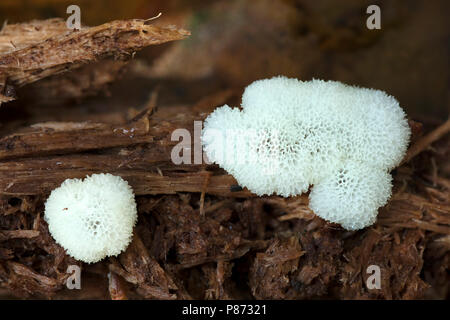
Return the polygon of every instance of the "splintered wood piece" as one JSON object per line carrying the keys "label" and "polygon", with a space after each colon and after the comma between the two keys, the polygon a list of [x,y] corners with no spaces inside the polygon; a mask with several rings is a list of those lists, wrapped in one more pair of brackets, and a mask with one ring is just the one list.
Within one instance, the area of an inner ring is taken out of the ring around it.
{"label": "splintered wood piece", "polygon": [[11,239],[30,238],[34,238],[39,236],[40,232],[36,230],[0,230],[0,241],[3,241]]}
{"label": "splintered wood piece", "polygon": [[177,286],[173,282],[170,276],[168,276],[164,270],[154,258],[149,255],[146,248],[137,234],[134,234],[133,239],[125,252],[119,256],[118,261],[115,259],[110,259],[111,263],[109,267],[112,275],[115,272],[129,282],[137,286],[140,293],[147,298],[168,299],[176,299],[176,294],[170,293],[170,290],[177,290]]}
{"label": "splintered wood piece", "polygon": [[56,289],[60,284],[57,279],[51,278],[37,273],[30,268],[22,264],[10,261],[8,261],[7,264],[11,271],[19,276],[32,278],[41,284],[49,288]]}
{"label": "splintered wood piece", "polygon": [[[108,172],[122,177],[131,185],[136,195],[174,194],[178,192],[195,192],[202,193],[204,185],[204,176],[195,172],[184,172],[167,174],[151,173],[144,170],[122,170],[110,167],[94,170],[79,169],[69,170],[61,170],[55,169],[35,171],[30,171],[26,169],[22,171],[8,172],[2,162],[0,174],[0,194],[7,195],[31,195],[46,194],[61,184],[65,179],[72,178],[83,178],[87,175],[95,173]],[[231,186],[236,184],[236,180],[230,175],[218,175],[211,177],[206,189],[206,193],[215,195],[231,197],[250,197],[254,195],[244,188],[244,190],[235,192],[231,190]],[[49,160],[48,163],[55,163],[55,160]]]}
{"label": "splintered wood piece", "polygon": [[413,145],[409,149],[405,157],[402,162],[402,164],[409,162],[413,158],[420,153],[425,150],[433,143],[441,138],[449,132],[450,132],[450,117],[446,122],[441,125],[425,136],[421,138]]}
{"label": "splintered wood piece", "polygon": [[23,132],[10,135],[0,139],[0,159],[3,159],[59,153],[76,152],[88,150],[133,145],[152,141],[152,136],[147,134],[149,130],[149,121],[147,115],[142,115],[141,118],[124,125],[113,125],[102,123],[98,123],[84,122],[80,123],[70,122],[51,122],[36,124],[32,126]]}
{"label": "splintered wood piece", "polygon": [[1,29],[0,36],[0,54],[8,53],[25,48],[29,46],[43,41],[49,38],[63,34],[69,31],[64,20],[60,18],[51,18],[53,19],[41,20],[36,20],[24,23],[11,24],[7,24]]}
{"label": "splintered wood piece", "polygon": [[9,79],[18,86],[33,82],[51,75],[70,70],[92,61],[109,56],[126,59],[131,58],[132,53],[146,46],[164,43],[170,41],[182,39],[189,35],[187,31],[170,27],[159,27],[148,25],[142,20],[124,20],[111,22],[96,27],[86,28],[79,31],[70,31],[58,36],[49,38],[42,42],[0,56],[0,72],[7,74]]}
{"label": "splintered wood piece", "polygon": [[85,27],[80,30],[69,30],[64,26],[64,22],[58,18],[45,21],[35,21],[29,24],[9,25],[0,32],[0,102],[6,102],[13,98],[5,93],[6,83],[19,87],[48,77],[78,68],[86,64],[110,57],[122,60],[128,60],[132,58],[134,53],[144,47],[182,39],[189,35],[188,31],[171,26],[163,27],[150,25],[144,20],[122,20],[114,21],[95,27]]}

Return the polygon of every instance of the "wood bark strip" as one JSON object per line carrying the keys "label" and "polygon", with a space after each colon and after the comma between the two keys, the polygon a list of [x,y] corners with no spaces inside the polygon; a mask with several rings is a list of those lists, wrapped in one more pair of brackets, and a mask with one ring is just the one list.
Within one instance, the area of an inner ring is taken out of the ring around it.
{"label": "wood bark strip", "polygon": [[11,239],[26,238],[34,238],[39,236],[40,232],[36,230],[0,230],[0,241],[3,241]]}
{"label": "wood bark strip", "polygon": [[6,263],[10,270],[12,272],[19,276],[23,277],[27,277],[31,278],[35,280],[44,286],[53,289],[55,289],[60,285],[57,279],[52,278],[36,273],[35,271],[28,267],[22,264],[10,261],[7,261]]}
{"label": "wood bark strip", "polygon": [[[0,149],[0,155],[7,158],[27,152],[28,158],[0,161],[0,194],[15,195],[27,195],[46,194],[56,187],[67,178],[83,178],[87,175],[95,173],[106,172],[121,176],[129,182],[137,195],[152,194],[173,194],[177,192],[201,192],[205,187],[205,177],[201,170],[201,165],[176,165],[172,163],[170,158],[171,146],[161,138],[143,134],[141,140],[131,140],[126,136],[124,140],[118,139],[118,142],[127,142],[123,144],[152,141],[145,146],[128,149],[114,149],[106,151],[102,154],[72,154],[49,156],[39,156],[43,151],[36,146],[30,149],[20,147],[18,151],[10,150]],[[241,197],[252,196],[248,190],[234,191],[231,187],[237,185],[236,179],[212,166],[211,169],[217,174],[213,175],[206,186],[206,193],[226,196]],[[52,142],[52,134],[47,134],[45,139],[37,143],[50,152],[67,152],[72,151],[77,152],[87,148],[87,146],[101,148],[110,146],[112,142],[107,139],[100,139],[98,135],[90,138],[89,142],[97,145],[89,145],[76,133],[67,136],[71,144],[72,150],[64,144],[48,147]],[[63,132],[68,135],[68,130]]]}
{"label": "wood bark strip", "polygon": [[35,21],[29,24],[9,25],[0,32],[0,103],[12,100],[14,98],[6,92],[7,83],[19,87],[53,75],[61,74],[80,67],[86,64],[110,57],[122,60],[128,60],[132,58],[134,53],[144,47],[182,39],[190,35],[188,31],[171,26],[165,27],[150,26],[145,20],[122,20],[114,21],[95,27],[84,27],[79,30],[68,30],[65,26],[65,22],[60,19],[52,19],[45,21]]}
{"label": "wood bark strip", "polygon": [[170,27],[159,27],[148,25],[142,20],[120,20],[107,23],[96,27],[84,28],[79,31],[70,31],[57,37],[53,37],[39,43],[0,56],[0,72],[7,74],[9,79],[19,86],[36,81],[51,75],[71,70],[83,64],[110,56],[118,58],[131,58],[132,53],[146,46],[164,43],[170,41],[182,39],[189,35],[187,31]]}
{"label": "wood bark strip", "polygon": [[0,159],[8,159],[27,156],[34,156],[58,153],[78,152],[87,150],[108,148],[112,147],[133,145],[152,141],[152,136],[148,134],[149,130],[149,121],[147,116],[142,116],[140,119],[124,125],[113,125],[101,123],[96,123],[84,122],[80,123],[70,122],[52,122],[37,124],[29,128],[25,132],[12,134],[0,139]]}
{"label": "wood bark strip", "polygon": [[[136,195],[174,194],[178,192],[186,192],[201,193],[203,188],[204,180],[204,175],[194,172],[185,172],[162,176],[157,173],[150,173],[143,170],[129,171],[113,170],[105,168],[102,170],[61,170],[37,172],[29,171],[28,175],[26,171],[20,172],[14,172],[15,177],[5,177],[4,172],[0,173],[0,194],[16,196],[47,194],[52,190],[59,186],[65,179],[72,178],[83,178],[87,175],[95,173],[108,172],[112,174],[120,176],[129,182],[133,189]],[[251,197],[252,193],[245,189],[241,191],[232,191],[232,186],[237,184],[236,180],[230,175],[222,175],[212,176],[206,189],[206,193],[220,196],[235,197]]]}

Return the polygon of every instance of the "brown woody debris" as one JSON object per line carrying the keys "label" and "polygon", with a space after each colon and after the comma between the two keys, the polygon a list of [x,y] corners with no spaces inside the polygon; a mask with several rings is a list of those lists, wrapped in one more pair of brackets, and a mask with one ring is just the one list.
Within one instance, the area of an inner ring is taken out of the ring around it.
{"label": "brown woody debris", "polygon": [[253,296],[258,299],[270,298],[277,299],[282,299],[286,297],[285,293],[291,286],[289,275],[297,270],[298,266],[299,258],[304,254],[299,243],[298,238],[292,236],[286,240],[281,241],[276,238],[264,253],[257,253],[249,274],[251,287]]}
{"label": "brown woody debris", "polygon": [[431,132],[424,137],[419,140],[413,145],[411,147],[408,151],[403,161],[403,163],[410,161],[414,157],[431,145],[434,142],[438,140],[445,135],[450,132],[450,117],[447,121]]}
{"label": "brown woody debris", "polygon": [[[370,42],[374,54],[381,57],[384,49],[375,38],[366,39],[366,32],[355,39],[344,32],[354,29],[347,25],[335,36],[329,27],[337,25],[351,10],[338,11],[338,19],[314,25],[307,19],[298,26],[307,36],[279,38],[280,30],[285,30],[291,15],[320,17],[320,7],[299,5],[294,13],[286,1],[277,5],[277,18],[271,20],[274,10],[265,15],[269,0],[255,6],[248,3],[242,7],[251,14],[232,21],[224,8],[239,9],[237,4],[218,5],[219,26],[227,26],[231,38],[218,40],[217,20],[208,20],[208,31],[199,45],[174,47],[151,68],[144,68],[139,75],[151,82],[153,92],[145,110],[109,110],[100,116],[74,111],[61,102],[60,108],[79,119],[71,122],[47,122],[28,126],[45,120],[27,120],[26,125],[1,123],[0,152],[0,297],[148,299],[383,299],[448,298],[450,290],[450,180],[448,122],[436,124],[422,136],[425,126],[411,120],[412,143],[403,164],[393,171],[394,181],[393,195],[387,205],[380,209],[376,225],[356,232],[350,232],[319,218],[309,209],[307,195],[285,198],[276,196],[256,197],[238,185],[234,178],[215,165],[174,165],[171,159],[172,148],[179,142],[170,140],[175,128],[187,128],[193,137],[193,121],[203,119],[214,107],[229,103],[241,95],[240,85],[269,74],[302,75],[307,78],[323,68],[323,56],[342,63],[330,64],[336,78],[347,79],[348,73],[357,74],[362,65],[353,61],[371,60],[372,55],[355,57],[348,48],[357,45],[359,54],[367,54],[365,45]],[[128,59],[138,50],[145,46],[184,38],[189,33],[175,28],[152,26],[141,20],[117,21],[93,28],[84,27],[79,31],[67,31],[63,20],[53,19],[6,26],[0,33],[0,103],[29,95],[46,101],[46,96],[81,97],[94,93],[116,79]],[[136,193],[139,217],[132,243],[123,254],[92,265],[82,264],[69,257],[50,235],[43,217],[43,205],[48,193],[67,178],[80,178],[97,172],[109,172],[126,178]],[[83,291],[68,293],[64,288],[67,266],[73,264],[83,266]],[[370,264],[381,268],[381,289],[369,289],[366,284]],[[213,73],[213,67],[235,82],[225,85],[216,77],[194,80]],[[159,101],[172,98],[172,93],[183,96],[182,105],[166,105]],[[171,78],[183,72],[187,79],[179,82],[175,79],[147,79],[155,76],[150,70]],[[396,90],[398,79],[384,86],[385,75],[379,76],[377,84]],[[417,89],[411,100],[426,101]],[[239,39],[255,41],[251,47],[243,46]],[[361,79],[377,74],[360,70]],[[344,55],[333,56],[334,49],[348,52]],[[277,44],[267,51],[267,39]],[[47,108],[49,120],[56,112]],[[298,64],[298,52],[302,52],[302,63]],[[316,42],[330,53],[318,50]],[[249,72],[242,73],[243,60]],[[135,118],[125,122],[127,113]],[[342,65],[353,66],[347,72]],[[253,27],[246,31],[250,20]]]}
{"label": "brown woody debris", "polygon": [[[148,254],[147,250],[139,237],[135,235],[132,242],[124,253],[120,257],[118,262],[113,258],[110,266],[111,274],[114,273],[122,277],[127,281],[137,286],[138,293],[145,298],[156,299],[176,299],[177,295],[171,292],[178,288],[160,266],[157,261]],[[117,287],[118,283],[118,279],[110,279],[110,288],[113,287],[112,297],[118,294]],[[125,295],[118,293],[122,296]]]}
{"label": "brown woody debris", "polygon": [[[436,171],[413,171],[411,165],[418,167],[432,153],[436,167],[441,166],[446,144],[438,144],[396,170],[394,193],[388,205],[381,209],[376,225],[357,232],[348,232],[315,216],[309,208],[307,195],[289,198],[273,197],[255,198],[247,190],[235,191],[236,181],[215,166],[193,165],[174,165],[170,159],[170,150],[177,142],[170,141],[170,133],[177,127],[192,128],[192,121],[201,115],[194,113],[182,119],[175,116],[163,121],[171,111],[159,108],[155,113],[153,102],[149,110],[141,112],[129,122],[121,124],[91,123],[51,123],[39,124],[2,138],[0,154],[0,215],[0,286],[19,297],[34,295],[49,297],[59,295],[65,281],[67,265],[75,263],[52,238],[45,223],[41,218],[43,201],[47,193],[65,179],[105,171],[120,175],[129,181],[138,196],[139,221],[133,242],[121,256],[97,264],[106,267],[102,280],[111,299],[143,298],[158,299],[233,299],[238,298],[283,299],[307,299],[323,297],[369,299],[409,299],[423,297],[445,297],[448,293],[448,278],[450,222],[449,180]],[[367,267],[372,264],[380,265],[382,275],[381,290],[367,289]],[[30,267],[37,254],[42,257]]]}
{"label": "brown woody debris", "polygon": [[18,87],[35,82],[41,79],[67,72],[101,59],[112,57],[117,60],[128,60],[132,58],[134,53],[144,47],[182,39],[189,35],[188,31],[171,27],[158,27],[150,25],[144,20],[132,20],[114,21],[95,27],[84,27],[80,30],[68,30],[63,19],[52,19],[45,21],[35,21],[29,24],[7,25],[0,33],[0,103],[9,101],[13,98],[6,92],[7,84]]}
{"label": "brown woody debris", "polygon": [[[424,233],[419,230],[414,230],[406,231],[401,234],[383,235],[372,229],[367,232],[364,239],[360,245],[345,253],[344,256],[347,261],[342,267],[343,271],[339,280],[343,284],[342,293],[342,298],[353,299],[416,299],[423,296],[428,286],[420,277],[420,273],[423,265],[423,252],[424,248],[423,243]],[[371,273],[366,272],[368,266],[375,265],[380,267],[381,282],[379,290],[367,289],[366,282]]]}
{"label": "brown woody debris", "polygon": [[128,298],[126,293],[125,290],[122,278],[112,271],[111,270],[108,274],[109,284],[109,291],[111,299],[112,300],[127,300]]}
{"label": "brown woody debris", "polygon": [[203,266],[204,273],[208,279],[208,283],[209,289],[205,289],[205,299],[217,299],[215,300],[233,299],[227,288],[225,288],[225,282],[232,274],[232,270],[233,264],[229,262],[222,261],[218,261],[215,268],[209,264]]}

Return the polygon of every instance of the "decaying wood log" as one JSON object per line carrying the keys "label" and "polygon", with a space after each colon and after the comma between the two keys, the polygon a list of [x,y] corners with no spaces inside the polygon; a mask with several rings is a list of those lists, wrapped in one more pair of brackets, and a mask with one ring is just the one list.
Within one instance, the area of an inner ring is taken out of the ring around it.
{"label": "decaying wood log", "polygon": [[[123,177],[133,188],[136,195],[174,194],[178,192],[196,192],[201,193],[205,177],[197,172],[171,172],[160,169],[163,175],[145,170],[133,170],[121,169],[116,166],[102,166],[102,164],[111,164],[114,160],[110,162],[111,157],[107,156],[103,158],[93,156],[85,158],[86,162],[96,167],[87,168],[83,166],[83,158],[73,159],[60,158],[48,158],[44,160],[24,162],[17,161],[5,162],[0,163],[0,194],[16,196],[47,194],[62,183],[67,178],[81,178],[94,173],[106,172]],[[211,177],[205,193],[222,196],[241,197],[249,197],[253,196],[248,190],[234,191],[232,187],[238,184],[231,175],[220,174]],[[69,166],[74,165],[76,169],[62,169],[62,164]],[[38,170],[30,169],[29,163],[32,162],[35,166],[39,166]],[[156,170],[157,166],[149,167],[149,170]],[[17,170],[17,166],[22,166],[23,170]],[[176,171],[175,166],[170,171]],[[104,160],[103,163],[96,160]],[[122,162],[128,161],[124,158]],[[10,171],[14,167],[14,171]]]}
{"label": "decaying wood log", "polygon": [[201,173],[202,165],[175,165],[171,160],[171,149],[178,141],[171,141],[172,131],[177,128],[192,129],[195,115],[187,116],[183,120],[176,119],[172,121],[149,120],[150,111],[145,111],[128,123],[120,125],[113,125],[101,123],[62,123],[54,122],[34,125],[20,133],[12,134],[0,139],[0,194],[11,195],[27,195],[46,194],[56,187],[67,178],[82,178],[92,173],[107,172],[121,176],[129,182],[137,195],[152,194],[173,194],[177,192],[202,192],[206,184],[206,193],[234,197],[251,197],[250,191],[233,188],[237,183],[233,177],[215,168],[211,168],[215,173],[205,185],[206,175]]}
{"label": "decaying wood log", "polygon": [[53,19],[45,21],[35,21],[30,23],[15,25],[7,25],[0,33],[0,103],[12,100],[14,97],[6,91],[7,85],[19,87],[53,75],[57,75],[93,62],[110,57],[119,60],[128,60],[132,58],[135,52],[147,46],[164,43],[170,41],[182,39],[189,35],[188,31],[170,26],[166,27],[150,26],[146,20],[131,20],[115,21],[95,27],[84,27],[79,30],[68,30],[63,19]]}
{"label": "decaying wood log", "polygon": [[147,142],[151,142],[153,136],[149,135],[149,121],[147,116],[142,116],[141,118],[124,125],[112,125],[101,123],[95,123],[85,122],[81,123],[67,122],[51,122],[36,124],[22,132],[10,135],[5,137],[0,140],[0,159],[8,159],[21,157],[51,154],[72,153],[95,149],[101,149],[120,146],[127,146]]}
{"label": "decaying wood log", "polygon": [[[102,123],[69,123],[53,122],[37,124],[23,130],[0,139],[0,194],[9,195],[28,195],[47,194],[67,178],[82,178],[92,173],[107,172],[121,176],[129,182],[137,195],[173,194],[177,192],[205,192],[209,194],[236,197],[248,197],[253,195],[247,190],[239,188],[235,179],[215,166],[206,166],[202,164],[189,164],[175,165],[171,159],[171,150],[178,142],[171,139],[172,132],[178,128],[185,128],[192,132],[194,119],[201,120],[206,115],[192,111],[180,118],[176,116],[164,121],[166,113],[175,113],[171,110],[153,113],[153,107],[143,112],[127,123],[114,125]],[[306,207],[305,211],[297,205],[293,206],[298,209],[279,219],[285,220],[297,217],[311,218],[312,214]],[[423,145],[420,139],[419,144]]]}
{"label": "decaying wood log", "polygon": [[[263,298],[302,299],[328,295],[334,289],[333,297],[356,298],[421,298],[428,286],[420,275],[424,262],[424,243],[429,242],[427,254],[440,263],[448,255],[450,228],[449,180],[437,173],[422,174],[420,178],[430,180],[420,184],[422,195],[402,186],[412,179],[414,159],[396,170],[394,194],[388,204],[381,210],[376,224],[357,233],[346,231],[317,217],[308,207],[308,195],[286,198],[276,196],[257,198],[246,189],[242,190],[233,177],[214,165],[200,164],[173,164],[171,157],[172,148],[180,142],[171,140],[173,131],[178,128],[188,129],[193,140],[194,121],[204,119],[211,105],[220,105],[233,93],[223,92],[206,99],[195,108],[160,107],[156,110],[154,96],[145,111],[139,112],[131,121],[120,123],[90,122],[48,122],[13,131],[0,139],[0,215],[5,216],[0,231],[0,286],[21,297],[36,294],[49,297],[61,291],[65,274],[61,271],[71,260],[50,236],[42,215],[42,202],[51,190],[68,178],[81,178],[93,173],[107,172],[121,176],[130,183],[137,196],[139,219],[133,242],[119,257],[104,261],[106,290],[112,299],[142,298],[163,299],[259,297]],[[383,267],[383,291],[374,293],[365,289],[365,270],[370,263]],[[20,251],[15,248],[15,242],[47,253],[40,269],[29,268]],[[422,151],[444,134],[441,127],[421,139],[414,139],[413,148]],[[198,294],[189,282],[190,272],[203,272],[207,281]],[[231,277],[245,273],[248,295],[241,296],[233,286],[240,282]],[[442,270],[436,269],[432,279],[446,276]],[[420,126],[411,121],[413,136]],[[336,279],[341,280],[343,285],[335,286]],[[1,283],[2,277],[13,281]]]}

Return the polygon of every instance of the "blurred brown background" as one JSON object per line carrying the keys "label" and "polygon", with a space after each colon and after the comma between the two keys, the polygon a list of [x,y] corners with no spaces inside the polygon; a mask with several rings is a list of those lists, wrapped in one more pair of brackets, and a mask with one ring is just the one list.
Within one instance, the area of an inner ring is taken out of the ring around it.
{"label": "blurred brown background", "polygon": [[[120,101],[120,91],[127,86],[132,88],[125,90],[127,104],[141,104],[157,82],[162,88],[161,101],[168,104],[189,102],[220,88],[242,88],[254,80],[280,74],[305,80],[316,78],[339,80],[347,83],[384,90],[398,99],[411,118],[427,122],[441,122],[447,118],[449,107],[449,25],[447,16],[450,8],[449,1],[443,0],[336,1],[326,0],[219,0],[215,1],[185,0],[126,0],[69,1],[61,0],[1,0],[0,5],[0,22],[14,23],[54,17],[67,18],[66,9],[69,4],[80,5],[82,23],[86,25],[97,25],[111,20],[130,18],[149,18],[162,12],[162,17],[156,20],[155,24],[174,24],[189,30],[193,33],[189,39],[143,50],[136,57],[140,64],[137,72],[115,86],[108,101]],[[372,3],[381,7],[381,30],[367,30],[366,25],[366,7]]]}

